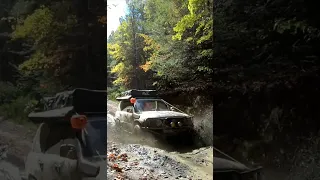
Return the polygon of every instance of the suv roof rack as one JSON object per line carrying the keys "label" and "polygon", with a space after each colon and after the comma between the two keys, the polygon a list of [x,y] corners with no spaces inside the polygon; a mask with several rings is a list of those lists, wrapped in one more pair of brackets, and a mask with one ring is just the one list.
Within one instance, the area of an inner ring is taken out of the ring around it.
{"label": "suv roof rack", "polygon": [[121,93],[121,97],[119,97],[116,99],[120,101],[123,100],[128,100],[133,97],[136,98],[152,98],[150,97],[154,98],[158,97],[157,92],[156,90],[143,90],[131,89],[133,90],[129,90]]}

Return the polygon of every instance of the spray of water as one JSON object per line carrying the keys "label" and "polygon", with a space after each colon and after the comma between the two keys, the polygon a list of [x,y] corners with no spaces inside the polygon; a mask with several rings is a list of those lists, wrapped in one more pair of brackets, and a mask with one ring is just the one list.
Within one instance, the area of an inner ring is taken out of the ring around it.
{"label": "spray of water", "polygon": [[211,146],[213,145],[213,106],[210,106],[204,109],[198,110],[197,115],[194,116],[194,120],[193,123],[195,128],[199,135],[205,143],[206,145]]}

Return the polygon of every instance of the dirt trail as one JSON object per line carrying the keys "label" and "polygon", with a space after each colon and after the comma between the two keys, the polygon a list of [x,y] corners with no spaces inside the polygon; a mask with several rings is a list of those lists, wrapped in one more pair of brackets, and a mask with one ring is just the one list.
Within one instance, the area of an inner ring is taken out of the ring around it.
{"label": "dirt trail", "polygon": [[[157,139],[150,137],[141,141],[142,140],[124,132],[115,129],[111,127],[108,131],[108,146],[107,148],[109,156],[108,167],[108,179],[121,178],[134,180],[143,179],[197,179],[208,180],[212,179],[213,167],[213,149],[209,147],[194,150],[190,150],[186,153],[173,152],[174,148],[170,148],[168,145],[158,142]],[[114,114],[117,105],[115,102],[109,101],[108,106],[110,114]],[[122,172],[116,172],[120,168]]]}
{"label": "dirt trail", "polygon": [[2,118],[0,118],[0,145],[6,145],[8,146],[7,157],[6,159],[16,166],[17,166],[21,169],[25,168],[24,167],[24,160],[26,157],[32,146],[32,140],[35,133],[35,128],[31,126],[31,127],[26,126],[18,125],[10,121],[5,120]]}
{"label": "dirt trail", "polygon": [[[108,178],[122,177],[126,179],[138,180],[142,178],[149,179],[182,179],[186,180],[191,179],[199,179],[208,180],[212,179],[212,160],[208,160],[205,156],[212,154],[212,149],[208,148],[202,148],[200,153],[196,154],[199,151],[196,151],[184,154],[168,152],[157,148],[136,144],[121,144],[113,142],[108,142],[108,150],[109,156],[108,165]],[[115,166],[115,165],[123,170],[120,174]]]}
{"label": "dirt trail", "polygon": [[26,126],[18,125],[10,121],[5,120],[0,116],[0,146],[3,150],[1,154],[0,167],[0,179],[20,180],[21,176],[19,175],[24,175],[24,160],[31,149],[32,145],[32,139],[35,133],[35,128],[31,126]]}

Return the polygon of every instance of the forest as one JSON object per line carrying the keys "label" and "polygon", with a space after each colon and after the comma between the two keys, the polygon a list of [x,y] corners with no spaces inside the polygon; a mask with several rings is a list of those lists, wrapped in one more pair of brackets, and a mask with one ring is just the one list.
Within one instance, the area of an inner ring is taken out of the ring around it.
{"label": "forest", "polygon": [[[109,82],[112,86],[109,91],[111,96],[115,96],[124,89],[136,88],[137,89],[157,89],[161,92],[166,92],[166,97],[175,93],[196,94],[210,96],[212,87],[213,68],[212,64],[213,60],[213,0],[191,0],[187,1],[175,0],[136,1],[128,1],[128,12],[126,16],[120,19],[121,24],[116,31],[112,33],[108,39],[108,54],[107,59],[109,70]],[[211,103],[210,99],[207,103]],[[195,100],[191,99],[188,102]]]}
{"label": "forest", "polygon": [[[270,162],[274,165],[284,162],[291,164],[295,161],[302,161],[294,153],[297,147],[317,146],[320,124],[318,120],[320,116],[319,73],[320,24],[317,18],[320,13],[311,1],[288,0],[273,1],[215,0],[146,0],[142,1],[134,0],[127,1],[128,7],[128,14],[120,19],[120,27],[106,38],[106,23],[107,2],[101,1],[84,2],[80,1],[14,0],[1,1],[0,42],[1,49],[0,56],[0,114],[21,122],[36,102],[34,99],[35,93],[46,94],[77,87],[108,90],[111,100],[122,91],[130,88],[149,89],[156,89],[171,102],[187,108],[197,106],[195,111],[213,106],[213,129],[217,146],[223,147],[233,154],[239,151],[244,159],[258,159],[262,162]],[[307,154],[314,154],[317,150],[308,148]]]}
{"label": "forest", "polygon": [[64,1],[32,0],[9,0],[0,2],[0,15],[1,19],[0,24],[0,44],[1,48],[0,57],[0,102],[2,115],[13,119],[19,122],[23,122],[36,103],[35,98],[37,94],[44,96],[49,95],[61,91],[79,87],[97,89],[106,89],[107,82],[106,51],[106,12],[107,4],[103,1],[74,1],[70,0]]}

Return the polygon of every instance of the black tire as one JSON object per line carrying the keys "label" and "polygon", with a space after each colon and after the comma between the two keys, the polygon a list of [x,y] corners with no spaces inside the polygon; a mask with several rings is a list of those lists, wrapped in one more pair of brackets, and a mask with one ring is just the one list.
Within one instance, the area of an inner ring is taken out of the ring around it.
{"label": "black tire", "polygon": [[133,131],[133,135],[137,138],[136,141],[138,144],[145,144],[146,142],[145,138],[145,134],[141,128],[140,124],[136,123],[135,125],[134,123]]}
{"label": "black tire", "polygon": [[133,128],[133,134],[137,136],[142,136],[143,134],[141,128],[142,127],[138,124],[135,124]]}

